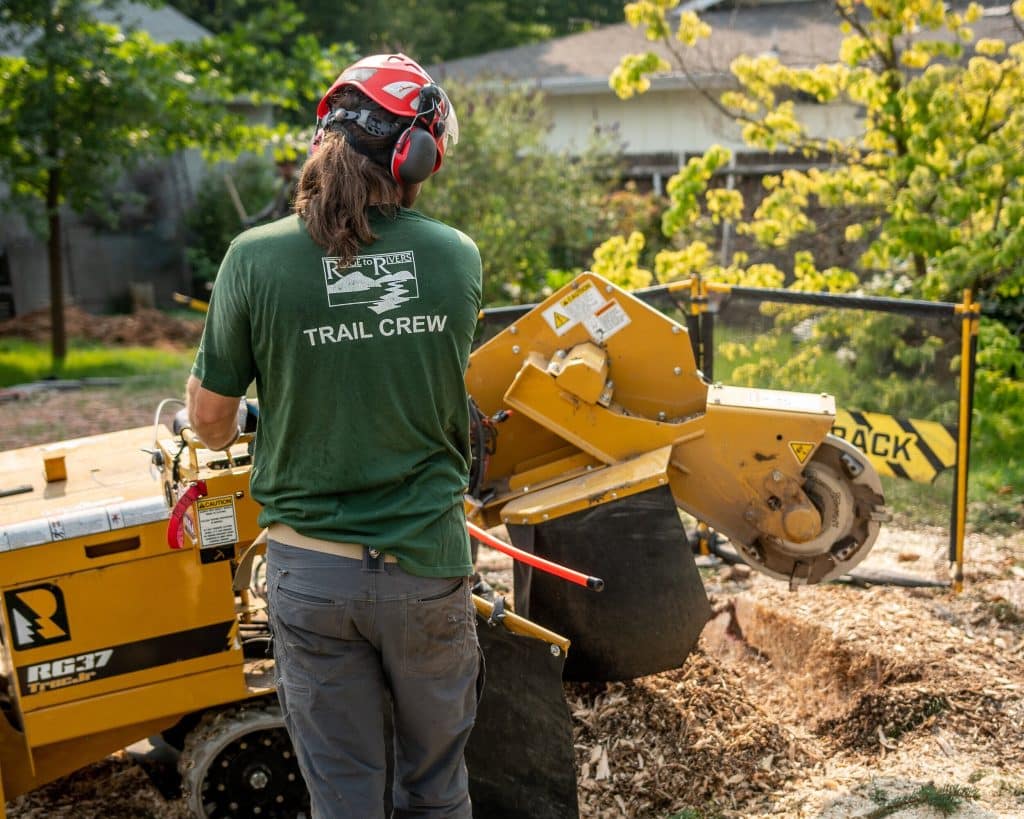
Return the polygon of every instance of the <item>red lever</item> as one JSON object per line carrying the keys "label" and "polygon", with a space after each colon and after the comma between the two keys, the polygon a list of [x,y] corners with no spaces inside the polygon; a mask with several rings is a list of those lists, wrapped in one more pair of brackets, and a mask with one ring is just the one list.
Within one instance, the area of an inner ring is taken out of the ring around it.
{"label": "red lever", "polygon": [[181,496],[171,511],[167,531],[167,541],[170,549],[181,549],[183,545],[183,538],[182,525],[183,519],[189,507],[198,499],[207,495],[207,487],[205,481],[200,480],[193,483]]}
{"label": "red lever", "polygon": [[604,581],[598,577],[589,576],[577,571],[521,550],[494,537],[474,524],[467,522],[467,527],[471,536],[486,545],[508,555],[521,562],[575,584],[583,586],[591,590],[601,592],[604,587]]}

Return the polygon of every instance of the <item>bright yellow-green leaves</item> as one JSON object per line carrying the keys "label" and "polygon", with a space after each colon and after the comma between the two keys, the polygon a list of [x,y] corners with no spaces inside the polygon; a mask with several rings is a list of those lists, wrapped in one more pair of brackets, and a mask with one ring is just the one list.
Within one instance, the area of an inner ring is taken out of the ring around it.
{"label": "bright yellow-green leaves", "polygon": [[[891,270],[905,271],[916,295],[957,300],[964,286],[1002,298],[1024,297],[1024,9],[1024,0],[1012,3],[1013,25],[995,26],[977,2],[957,9],[940,0],[834,0],[844,36],[835,61],[811,67],[787,66],[771,55],[740,56],[730,66],[737,85],[720,96],[721,109],[732,114],[749,148],[802,158],[817,166],[805,172],[791,171],[766,180],[767,193],[753,212],[745,209],[742,195],[724,184],[730,153],[714,145],[703,157],[691,158],[667,184],[669,203],[662,217],[662,230],[680,249],[667,251],[654,268],[660,280],[713,270],[718,274],[711,236],[726,222],[764,246],[782,250],[817,227],[810,213],[839,207],[859,220],[840,227],[850,243],[869,243],[857,262],[863,276],[885,285]],[[666,46],[664,53],[682,55],[702,39],[716,36],[697,15],[684,11],[674,27],[666,13],[678,5],[675,0],[629,3],[626,20]],[[859,106],[863,129],[854,140],[812,135],[803,121],[808,100]],[[624,58],[611,83],[621,95],[644,92],[649,73],[670,71],[664,59],[652,53]],[[808,281],[829,289],[849,289],[850,272],[817,271],[802,258],[794,261],[794,281],[806,288]],[[680,59],[674,70],[684,75],[697,68]],[[984,24],[987,34],[977,41],[974,33]]]}
{"label": "bright yellow-green leaves", "polygon": [[[730,68],[735,83],[711,104],[734,121],[747,147],[778,162],[810,167],[764,178],[764,194],[753,208],[736,188],[731,153],[715,145],[688,161],[668,183],[662,229],[671,246],[655,256],[652,267],[660,283],[700,275],[713,282],[841,293],[855,291],[959,302],[964,288],[1018,324],[1024,312],[1024,0],[1013,0],[1009,8],[955,5],[947,0],[833,0],[843,38],[832,61],[814,67],[785,65],[776,56],[748,54],[735,59]],[[919,402],[920,411],[948,421],[951,404],[936,403],[934,374],[950,365],[940,338],[914,338],[912,320],[896,316],[852,317],[848,311],[828,312],[809,306],[762,305],[776,327],[750,344],[726,342],[717,351],[732,364],[731,382],[820,390],[819,359],[832,357],[848,399],[885,411]],[[1024,447],[1024,387],[1020,384],[1024,361],[1018,338],[997,322],[983,322],[978,360],[975,444],[990,442],[998,460]],[[699,77],[715,67],[702,62],[701,40],[719,36],[689,10],[672,26],[666,12],[678,6],[677,0],[630,3],[626,17],[675,60],[672,67],[654,53],[626,57],[611,82],[622,97],[647,90],[649,74],[673,71],[710,96]],[[836,104],[858,115],[856,134],[848,138],[815,133],[807,116],[813,105]],[[853,270],[818,263],[805,247],[824,230],[835,230],[857,255]],[[641,268],[642,242],[620,238],[610,249],[637,254],[625,271]],[[753,263],[782,254],[792,260],[786,273],[772,265]],[[797,327],[813,343],[797,346],[792,338]],[[1024,468],[1009,459],[1016,488]],[[896,370],[878,377],[880,361]],[[729,254],[736,243],[750,252]]]}
{"label": "bright yellow-green leaves", "polygon": [[739,232],[754,236],[761,245],[769,247],[784,247],[800,234],[814,229],[814,224],[806,213],[809,203],[808,197],[812,189],[810,177],[802,172],[787,170],[781,176],[765,177],[764,184],[770,191],[754,212],[753,219],[738,226]]}
{"label": "bright yellow-green leaves", "polygon": [[684,279],[695,274],[705,274],[714,261],[714,254],[704,241],[695,241],[678,250],[664,250],[657,255],[655,261],[655,272],[659,282],[663,283]]}
{"label": "bright yellow-green leaves", "polygon": [[639,258],[645,244],[644,235],[638,231],[633,231],[628,238],[617,236],[610,237],[595,250],[592,271],[606,278],[614,284],[629,290],[648,286],[653,278],[651,271],[639,267]]}
{"label": "bright yellow-green leaves", "polygon": [[831,267],[820,271],[815,265],[813,254],[808,251],[799,251],[794,256],[794,281],[790,289],[811,292],[829,292],[838,293],[847,292],[854,289],[858,283],[858,277],[851,271],[838,267]]}
{"label": "bright yellow-green leaves", "polygon": [[[669,71],[673,68],[668,61],[654,52],[648,53],[625,55],[610,76],[609,85],[621,99],[628,99],[649,89],[650,85],[649,75]],[[626,21],[635,28],[643,28],[646,38],[651,41],[667,41],[673,34],[666,14],[680,4],[678,0],[641,0],[626,4],[624,9]],[[683,12],[675,37],[689,45],[694,45],[700,38],[710,36],[710,28],[691,12]]]}
{"label": "bright yellow-green leaves", "polygon": [[642,54],[627,55],[613,71],[609,81],[609,85],[621,99],[628,99],[636,94],[645,92],[650,86],[649,74],[668,71],[671,67],[668,62],[653,52]]}
{"label": "bright yellow-green leaves", "polygon": [[700,19],[694,11],[684,11],[680,16],[680,22],[675,37],[686,46],[693,47],[699,40],[709,38],[711,34],[711,27]]}
{"label": "bright yellow-green leaves", "polygon": [[705,198],[707,211],[713,224],[719,224],[723,221],[734,221],[739,219],[743,216],[744,200],[741,193],[735,189],[715,188],[707,191]]}
{"label": "bright yellow-green leaves", "polygon": [[749,265],[747,255],[740,253],[734,254],[731,263],[727,265],[716,263],[715,253],[704,241],[696,240],[677,250],[662,250],[655,256],[655,272],[657,280],[661,283],[683,280],[697,274],[710,281],[726,284],[773,288],[782,287],[786,275],[773,264],[759,264]]}
{"label": "bright yellow-green leaves", "polygon": [[628,23],[635,28],[644,27],[649,40],[659,40],[669,35],[670,31],[666,17],[666,12],[678,5],[678,0],[642,0],[638,2],[627,3],[624,9],[625,17]]}
{"label": "bright yellow-green leaves", "polygon": [[[707,191],[708,185],[716,171],[728,165],[732,157],[731,152],[717,145],[708,149],[703,156],[691,158],[683,168],[669,179],[666,188],[670,203],[662,217],[662,231],[667,236],[672,236],[684,229],[696,225],[703,214],[702,200]],[[735,208],[735,203],[729,207]]]}

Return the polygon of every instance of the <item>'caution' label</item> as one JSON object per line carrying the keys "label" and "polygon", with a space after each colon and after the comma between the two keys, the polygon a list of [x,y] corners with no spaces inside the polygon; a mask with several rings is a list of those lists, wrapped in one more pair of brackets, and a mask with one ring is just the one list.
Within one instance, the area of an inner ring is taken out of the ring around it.
{"label": "'caution' label", "polygon": [[879,413],[862,413],[839,410],[831,433],[844,439],[866,454],[880,474],[907,479],[921,483],[931,483],[941,471],[953,467],[956,462],[956,429],[947,427],[937,422],[912,419],[902,419]]}
{"label": "'caution' label", "polygon": [[196,508],[200,533],[200,545],[203,549],[217,547],[236,543],[238,539],[234,500],[233,496],[222,496],[196,500]]}
{"label": "'caution' label", "polygon": [[617,300],[612,299],[596,310],[593,316],[586,318],[584,322],[592,338],[599,343],[606,341],[615,334],[631,323],[630,317]]}
{"label": "'caution' label", "polygon": [[591,318],[604,305],[605,301],[595,285],[591,282],[586,282],[570,292],[544,311],[542,315],[556,335],[561,336],[567,333],[580,322]]}

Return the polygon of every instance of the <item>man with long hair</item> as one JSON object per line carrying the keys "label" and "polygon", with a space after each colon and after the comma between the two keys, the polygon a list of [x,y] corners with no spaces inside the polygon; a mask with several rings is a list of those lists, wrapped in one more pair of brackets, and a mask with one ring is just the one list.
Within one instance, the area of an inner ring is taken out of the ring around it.
{"label": "man with long hair", "polygon": [[470,461],[467,397],[463,381],[481,298],[481,264],[476,245],[461,232],[410,209],[424,180],[438,170],[458,127],[451,102],[421,67],[403,54],[367,57],[345,70],[320,102],[315,139],[298,181],[294,215],[243,233],[229,247],[214,286],[205,331],[188,384],[189,414],[194,432],[211,448],[226,448],[237,439],[238,400],[255,380],[260,413],[251,478],[251,494],[263,507],[259,522],[268,528],[268,593],[280,704],[317,817],[383,817],[386,775],[384,724],[389,701],[393,704],[393,804],[395,817],[471,817],[463,750],[475,718],[480,658],[469,581],[472,567],[462,503]]}

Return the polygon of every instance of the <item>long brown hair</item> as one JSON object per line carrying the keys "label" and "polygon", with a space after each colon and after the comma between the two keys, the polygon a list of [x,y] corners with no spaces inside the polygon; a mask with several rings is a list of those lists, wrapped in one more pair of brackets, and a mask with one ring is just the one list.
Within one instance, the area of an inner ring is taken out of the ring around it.
{"label": "long brown hair", "polygon": [[[346,122],[341,125],[345,133],[334,130],[326,132],[316,150],[305,162],[297,185],[294,210],[302,217],[311,238],[331,255],[340,257],[341,264],[351,264],[361,247],[372,243],[377,237],[370,228],[368,208],[373,205],[394,213],[402,201],[402,189],[382,162],[388,162],[395,137],[374,137],[364,131],[354,122]],[[332,106],[352,110],[369,109],[384,121],[401,121],[354,88],[345,87],[331,100]],[[348,140],[355,140],[369,156],[352,147]]]}

